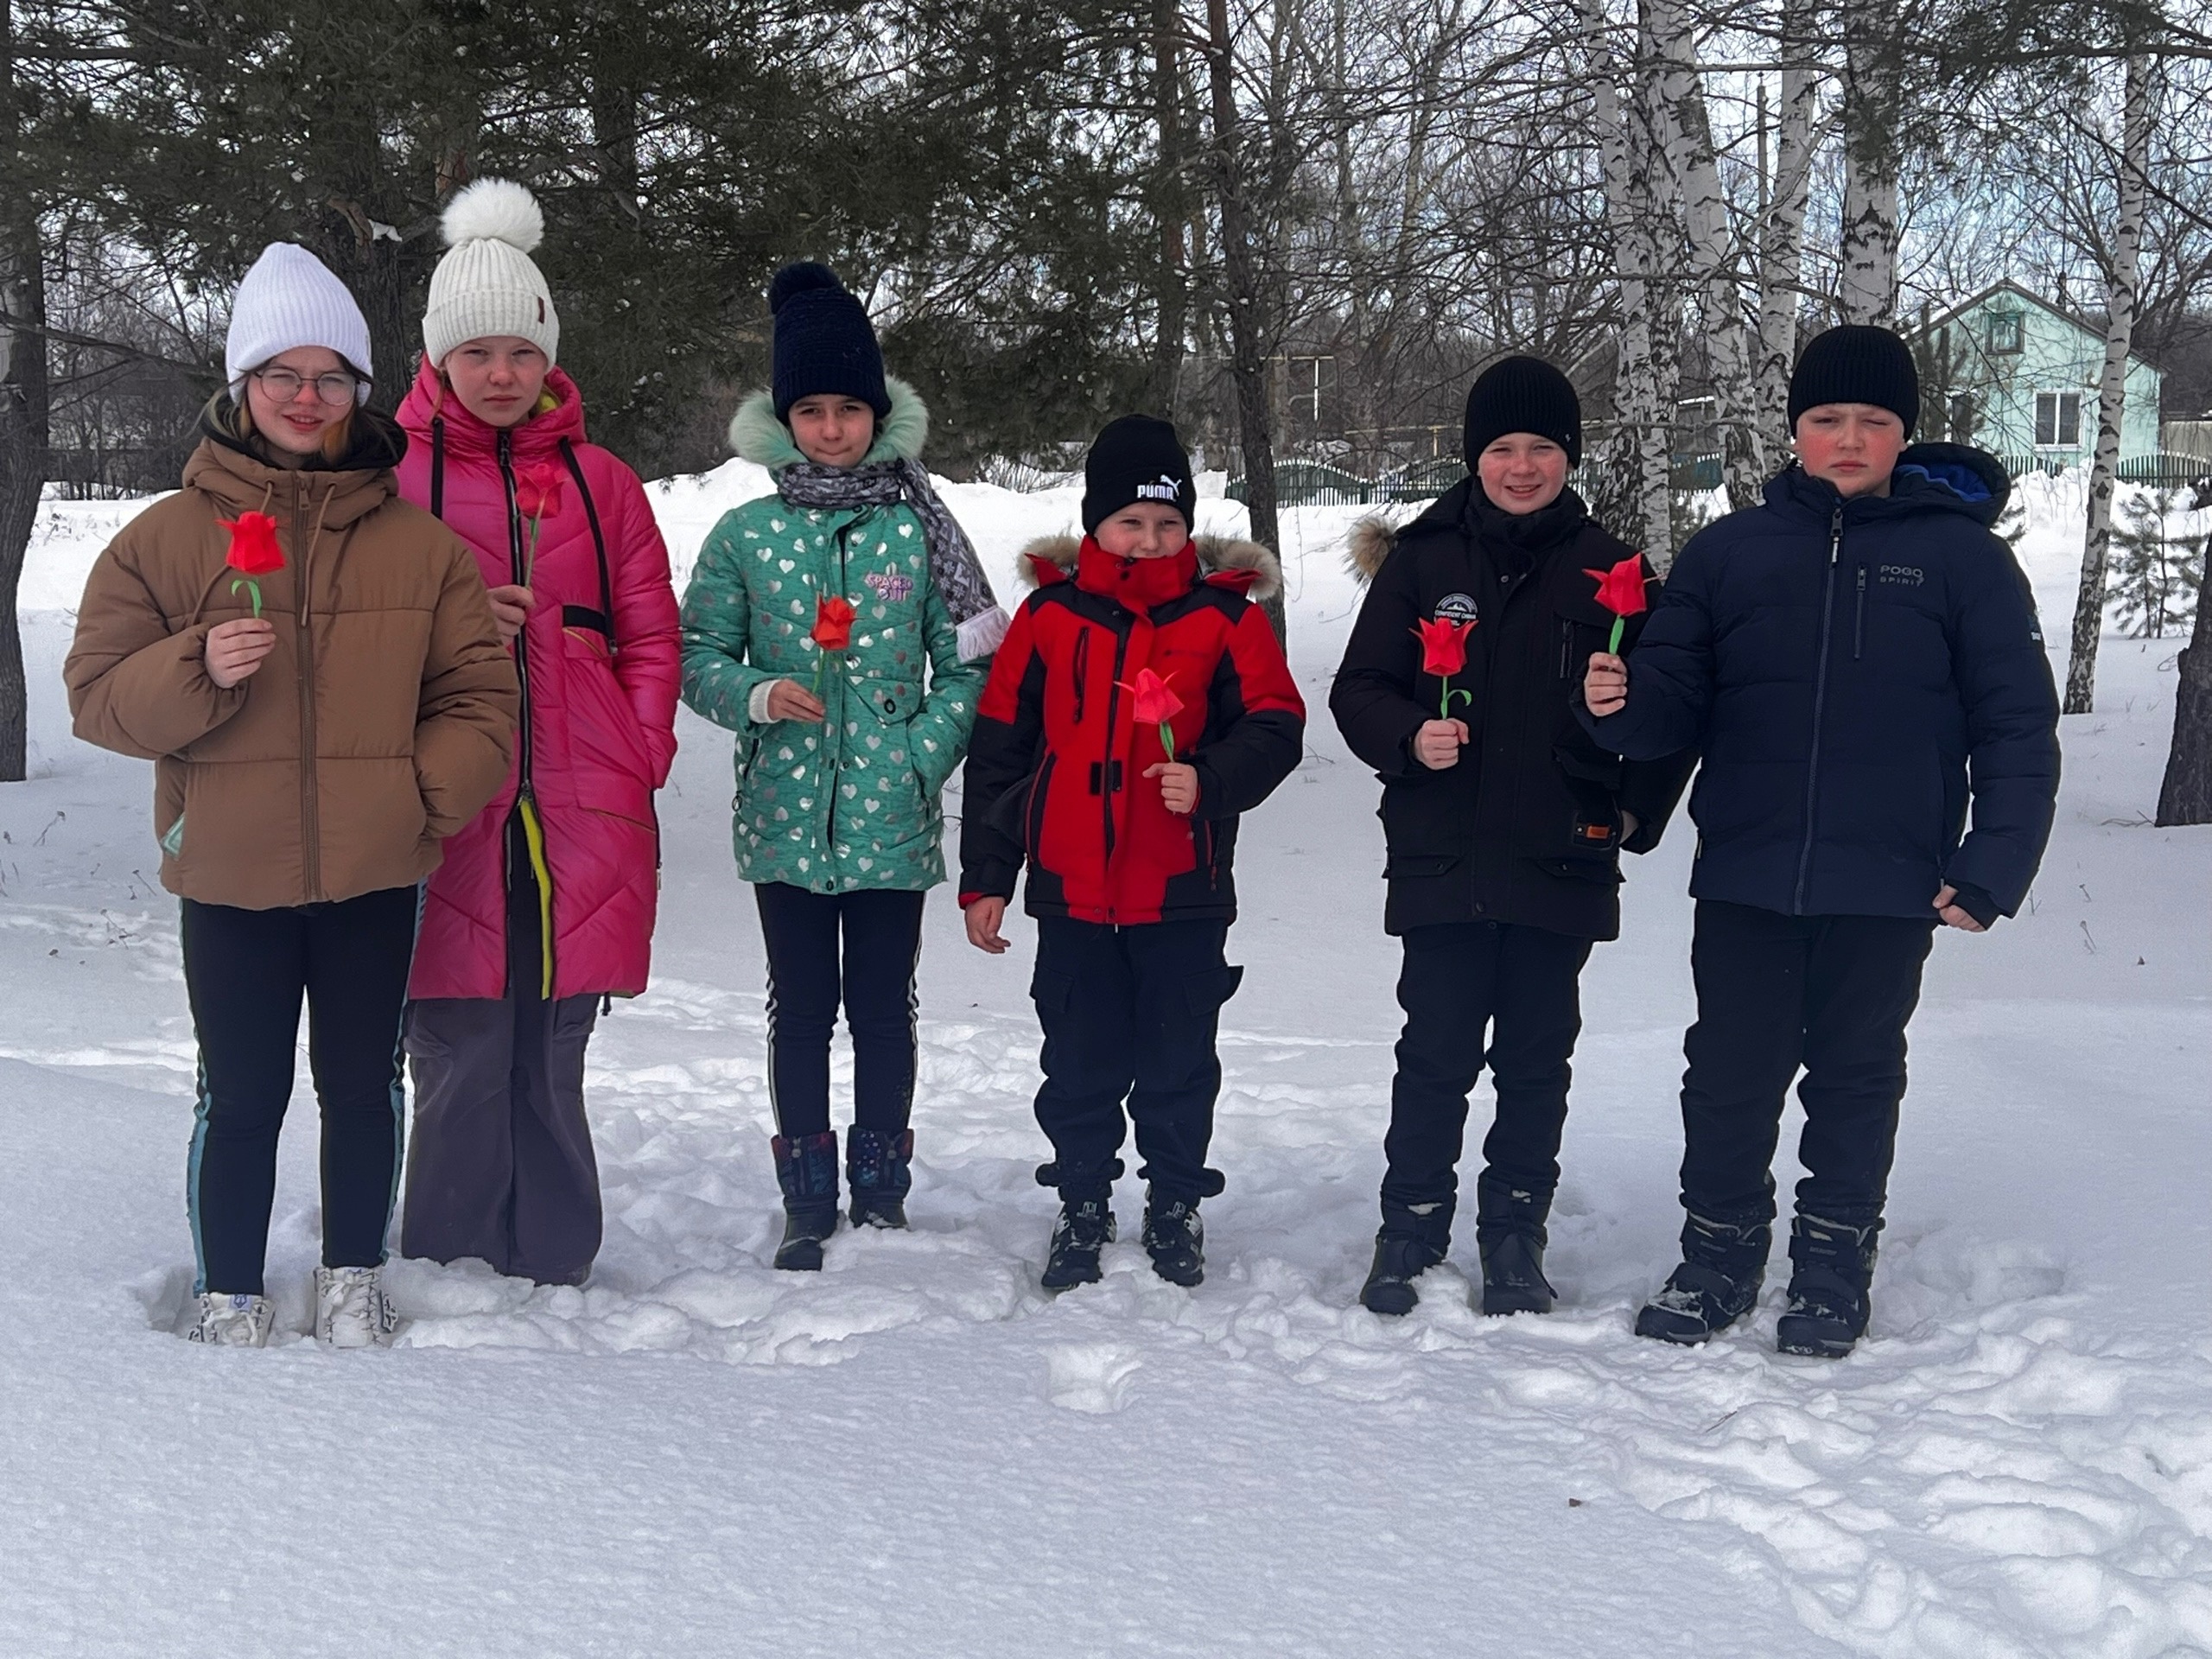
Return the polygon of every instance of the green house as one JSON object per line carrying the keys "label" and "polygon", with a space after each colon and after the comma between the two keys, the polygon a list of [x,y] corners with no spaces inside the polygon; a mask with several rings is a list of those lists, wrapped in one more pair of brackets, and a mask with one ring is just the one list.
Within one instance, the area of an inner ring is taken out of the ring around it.
{"label": "green house", "polygon": [[[1999,456],[2012,474],[2089,464],[2096,442],[2104,343],[2101,328],[2013,282],[2003,281],[1939,314],[1925,314],[1910,334],[1923,379],[1922,436],[1973,443]],[[2161,372],[2138,355],[2128,360],[2120,463],[2121,475],[2149,476],[2159,468]]]}

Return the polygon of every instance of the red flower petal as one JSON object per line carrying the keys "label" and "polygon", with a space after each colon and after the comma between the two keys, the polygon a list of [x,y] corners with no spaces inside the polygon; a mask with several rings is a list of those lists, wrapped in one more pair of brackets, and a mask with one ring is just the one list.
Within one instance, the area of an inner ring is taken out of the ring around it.
{"label": "red flower petal", "polygon": [[219,525],[230,532],[231,538],[226,564],[247,576],[259,576],[283,568],[285,560],[276,536],[276,521],[267,514],[251,511],[241,513],[236,520],[218,520]]}
{"label": "red flower petal", "polygon": [[1586,570],[1597,582],[1596,602],[1617,616],[1623,617],[1642,613],[1647,609],[1648,599],[1642,556],[1634,554],[1605,570]]}
{"label": "red flower petal", "polygon": [[1473,621],[1454,622],[1446,618],[1433,618],[1418,622],[1413,631],[1421,644],[1423,654],[1422,672],[1439,677],[1448,677],[1461,672],[1465,666],[1468,636],[1475,625]]}

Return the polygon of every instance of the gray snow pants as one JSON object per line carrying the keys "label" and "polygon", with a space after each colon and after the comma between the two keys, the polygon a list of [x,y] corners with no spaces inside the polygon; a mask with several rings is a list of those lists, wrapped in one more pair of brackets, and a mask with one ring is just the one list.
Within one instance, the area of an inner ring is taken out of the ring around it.
{"label": "gray snow pants", "polygon": [[401,1243],[402,1255],[444,1262],[478,1256],[503,1274],[552,1284],[576,1284],[585,1278],[602,1239],[602,1212],[594,1154],[583,1099],[584,1057],[600,998],[587,995],[549,1001],[512,995],[503,999],[427,999],[410,1004],[404,1033],[416,1095]]}

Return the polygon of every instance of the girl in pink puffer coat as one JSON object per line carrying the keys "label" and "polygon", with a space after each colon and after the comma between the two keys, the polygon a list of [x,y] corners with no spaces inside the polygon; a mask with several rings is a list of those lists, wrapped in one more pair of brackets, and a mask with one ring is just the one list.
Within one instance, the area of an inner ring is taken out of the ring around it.
{"label": "girl in pink puffer coat", "polygon": [[679,675],[678,616],[665,550],[634,472],[585,439],[581,394],[555,364],[559,320],[530,252],[543,234],[539,208],[519,185],[483,179],[456,195],[444,217],[449,250],[432,277],[423,365],[398,416],[410,442],[398,474],[402,495],[442,519],[474,549],[504,634],[515,642],[524,693],[513,773],[484,812],[453,838],[425,896],[405,1036],[416,1092],[402,1252],[442,1261],[480,1256],[499,1271],[550,1283],[581,1282],[601,1240],[601,1202],[582,1089],[584,1052],[600,999],[645,989],[657,897],[658,838],[652,798],[671,766]]}

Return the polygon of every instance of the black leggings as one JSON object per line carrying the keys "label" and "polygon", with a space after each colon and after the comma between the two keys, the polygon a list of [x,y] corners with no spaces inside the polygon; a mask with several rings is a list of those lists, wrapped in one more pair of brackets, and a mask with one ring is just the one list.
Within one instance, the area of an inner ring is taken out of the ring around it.
{"label": "black leggings", "polygon": [[188,1175],[188,1206],[198,1263],[198,1292],[262,1294],[279,1136],[293,1084],[301,1000],[308,1005],[310,1065],[321,1111],[322,1262],[331,1267],[380,1265],[399,1172],[403,1112],[397,1039],[418,916],[416,887],[378,891],[340,902],[257,912],[183,900],[181,937],[187,986],[200,1052],[198,1102]]}
{"label": "black leggings", "polygon": [[761,883],[755,889],[769,966],[768,1014],[771,1094],[779,1131],[787,1139],[819,1135],[830,1129],[830,1040],[841,1002],[855,1049],[855,1123],[893,1136],[908,1127],[916,1075],[915,983],[925,896],[921,892],[870,890],[825,895],[782,883]]}

